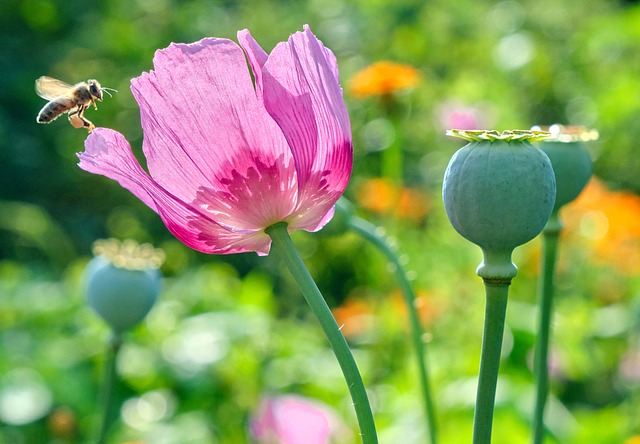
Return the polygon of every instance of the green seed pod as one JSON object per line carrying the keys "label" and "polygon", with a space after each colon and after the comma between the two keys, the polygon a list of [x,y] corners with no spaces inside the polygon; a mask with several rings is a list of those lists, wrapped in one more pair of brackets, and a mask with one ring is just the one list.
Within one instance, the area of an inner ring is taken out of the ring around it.
{"label": "green seed pod", "polygon": [[94,247],[95,257],[88,263],[85,273],[87,286],[86,290],[89,304],[94,310],[113,330],[118,335],[138,324],[148,313],[155,302],[160,291],[161,275],[158,269],[164,259],[162,251],[153,249],[150,245],[139,245],[131,241],[127,241],[121,244],[117,240],[97,241]]}
{"label": "green seed pod", "polygon": [[[555,174],[557,191],[554,211],[558,210],[563,206],[578,197],[592,175],[592,161],[584,143],[598,139],[598,133],[594,130],[589,130],[583,127],[554,125],[543,129],[550,132],[552,136],[536,145],[546,153],[550,160]],[[534,127],[535,130],[543,127]]]}
{"label": "green seed pod", "polygon": [[447,134],[467,139],[470,143],[455,153],[450,162],[445,173],[443,188],[443,197],[447,216],[456,230],[464,237],[482,248],[485,259],[476,272],[486,280],[509,281],[515,276],[517,269],[511,261],[512,250],[537,236],[545,225],[551,213],[555,199],[555,179],[549,159],[542,151],[534,147],[529,141],[548,136],[548,133],[529,131],[464,131],[452,130]]}

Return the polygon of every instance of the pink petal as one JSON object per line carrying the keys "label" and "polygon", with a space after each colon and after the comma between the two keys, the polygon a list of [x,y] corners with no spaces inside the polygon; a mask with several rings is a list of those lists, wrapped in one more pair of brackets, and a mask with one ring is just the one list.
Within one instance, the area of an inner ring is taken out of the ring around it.
{"label": "pink petal", "polygon": [[245,50],[255,79],[255,87],[258,98],[261,102],[263,99],[263,93],[262,68],[268,59],[268,55],[251,35],[249,31],[246,29],[237,33],[237,37],[240,44]]}
{"label": "pink petal", "polygon": [[285,396],[263,397],[258,415],[252,419],[251,426],[253,435],[260,442],[277,442],[283,444],[325,444],[331,441],[331,437],[334,431],[332,427],[339,429],[338,420],[334,413],[325,406],[314,401],[295,395],[283,395]]}
{"label": "pink petal", "polygon": [[[243,52],[237,44],[229,40],[208,38],[192,44],[172,44],[167,48],[156,52],[154,59],[154,70],[132,80],[132,90],[141,108],[141,119],[145,137],[143,147],[151,176],[160,184],[185,201],[194,200],[201,185],[224,192],[231,165],[242,175],[255,164],[256,159],[271,165],[277,159],[282,159],[279,165],[286,169],[293,158],[282,133],[256,97]],[[288,178],[291,174],[283,172],[282,176]]]}
{"label": "pink petal", "polygon": [[88,172],[102,175],[117,181],[122,187],[126,188],[158,214],[158,207],[153,197],[147,190],[151,180],[141,167],[132,152],[129,144],[122,134],[107,128],[97,128],[85,139],[85,152],[77,154],[79,161],[78,166]]}
{"label": "pink petal", "polygon": [[[280,130],[256,96],[243,53],[239,46],[229,40],[219,39],[206,39],[190,45],[174,44],[165,50],[157,51],[154,61],[155,70],[132,81],[132,88],[141,106],[143,127],[145,134],[144,147],[151,175],[161,184],[184,200],[204,207],[218,223],[237,231],[262,229],[274,222],[285,220],[295,207],[297,200],[297,187],[291,152]],[[245,193],[249,199],[236,199],[232,205],[218,197],[232,195],[229,186],[239,189],[239,178],[244,178],[244,185],[255,185]],[[269,176],[251,180],[250,175],[261,170],[264,165],[270,166]],[[267,211],[255,212],[253,207]],[[189,84],[190,88],[176,87]]]}
{"label": "pink petal", "polygon": [[[300,191],[295,220],[290,226],[314,231],[322,226],[319,220],[328,214],[334,204],[346,187],[352,168],[352,149],[350,124],[339,82],[335,57],[311,32],[306,25],[304,31],[292,35],[287,42],[278,44],[265,63],[263,52],[247,31],[243,31],[241,41],[257,77],[261,78],[265,107],[281,128],[293,153]],[[256,88],[261,86],[257,81]]]}
{"label": "pink petal", "polygon": [[300,399],[290,397],[283,402],[280,402],[275,409],[275,415],[277,418],[280,433],[283,443],[290,444],[304,443],[309,444],[325,444],[329,442],[330,432],[329,420],[325,412],[311,404]]}
{"label": "pink petal", "polygon": [[218,254],[254,251],[264,254],[269,252],[270,239],[263,231],[238,233],[228,230],[191,205],[186,203],[170,193],[147,174],[141,167],[131,151],[130,146],[122,134],[112,130],[103,128],[96,128],[85,141],[85,152],[78,154],[80,168],[92,173],[103,175],[118,182],[160,215],[167,228],[181,241],[190,247],[202,252]]}

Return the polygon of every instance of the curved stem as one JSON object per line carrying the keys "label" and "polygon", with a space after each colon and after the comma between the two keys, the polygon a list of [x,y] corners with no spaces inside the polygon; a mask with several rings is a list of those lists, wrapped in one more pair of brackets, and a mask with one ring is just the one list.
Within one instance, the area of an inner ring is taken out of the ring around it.
{"label": "curved stem", "polygon": [[543,442],[545,433],[544,424],[544,414],[548,391],[548,354],[551,331],[552,305],[553,305],[555,265],[557,254],[558,241],[560,226],[556,224],[548,224],[544,231],[543,242],[542,277],[539,297],[540,311],[534,361],[534,372],[536,380],[536,396],[533,423],[533,444],[539,444]]}
{"label": "curved stem", "polygon": [[354,231],[377,247],[395,267],[396,278],[400,286],[408,310],[412,341],[416,354],[421,388],[430,440],[431,444],[437,444],[437,426],[435,418],[435,409],[429,383],[428,369],[425,356],[426,352],[426,345],[423,340],[423,331],[415,305],[416,299],[415,294],[404,269],[395,251],[388,245],[383,236],[377,234],[377,226],[357,217],[351,217],[350,226]]}
{"label": "curved stem", "polygon": [[104,378],[102,392],[103,415],[100,429],[97,441],[98,444],[104,444],[107,438],[108,432],[113,422],[114,417],[112,413],[113,407],[113,394],[115,389],[116,369],[116,360],[118,352],[122,344],[122,339],[119,334],[114,333],[108,344],[107,353],[104,370]]}
{"label": "curved stem", "polygon": [[322,295],[299,255],[288,233],[286,223],[278,223],[265,230],[272,240],[272,247],[286,264],[297,283],[311,310],[319,322],[332,348],[341,368],[349,389],[358,421],[363,444],[377,444],[377,435],[369,401],[364,385],[355,361],[347,343]]}
{"label": "curved stem", "polygon": [[473,444],[491,444],[492,427],[495,398],[498,376],[508,296],[509,282],[493,282],[485,280],[486,304],[483,341],[474,419]]}

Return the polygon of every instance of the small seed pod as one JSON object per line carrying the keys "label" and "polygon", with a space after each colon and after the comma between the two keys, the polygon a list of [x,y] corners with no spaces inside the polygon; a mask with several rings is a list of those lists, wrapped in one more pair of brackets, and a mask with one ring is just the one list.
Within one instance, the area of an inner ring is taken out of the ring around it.
{"label": "small seed pod", "polygon": [[592,174],[592,162],[589,154],[585,146],[585,142],[597,140],[599,132],[577,126],[564,126],[556,124],[549,127],[536,126],[531,129],[548,131],[552,136],[536,145],[549,157],[555,174],[557,191],[554,211],[558,211],[561,207],[575,199],[585,187]]}
{"label": "small seed pod", "polygon": [[536,131],[467,131],[451,130],[446,134],[468,140],[468,144],[454,154],[445,173],[443,188],[443,197],[447,216],[456,230],[464,237],[482,248],[484,255],[484,260],[477,269],[477,274],[487,281],[510,282],[518,270],[511,260],[512,250],[535,237],[544,227],[551,213],[555,199],[555,180],[550,161],[542,151],[532,145],[529,141],[547,137],[549,133]]}
{"label": "small seed pod", "polygon": [[161,274],[158,269],[164,260],[164,255],[161,250],[157,250],[147,244],[139,245],[132,241],[126,241],[122,243],[114,239],[98,241],[94,244],[94,257],[87,266],[85,273],[87,286],[86,290],[89,304],[94,310],[113,330],[118,335],[128,330],[140,322],[145,317],[152,307],[160,291]]}

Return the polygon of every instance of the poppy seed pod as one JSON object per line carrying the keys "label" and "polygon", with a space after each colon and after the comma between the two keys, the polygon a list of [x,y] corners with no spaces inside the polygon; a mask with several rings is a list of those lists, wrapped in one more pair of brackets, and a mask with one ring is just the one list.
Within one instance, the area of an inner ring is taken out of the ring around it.
{"label": "poppy seed pod", "polygon": [[543,129],[551,133],[551,137],[540,142],[538,146],[549,157],[555,174],[557,191],[554,211],[558,210],[563,206],[578,197],[592,175],[592,163],[589,153],[583,143],[596,140],[599,132],[576,126],[564,126],[555,124],[549,127],[534,127],[533,129]]}
{"label": "poppy seed pod", "polygon": [[451,130],[448,135],[462,138],[471,142],[454,154],[445,172],[443,194],[446,214],[454,227],[463,237],[483,248],[484,260],[477,269],[477,273],[486,280],[511,281],[518,269],[511,261],[511,254],[514,249],[534,238],[544,227],[551,213],[554,204],[556,191],[554,174],[548,157],[528,141],[548,136],[547,132],[525,131],[469,131]]}
{"label": "poppy seed pod", "polygon": [[89,304],[94,310],[113,330],[115,334],[120,334],[128,330],[140,322],[145,317],[152,307],[160,291],[161,275],[158,268],[163,261],[163,253],[159,250],[154,249],[149,245],[139,245],[131,241],[121,243],[113,239],[106,241],[98,241],[94,246],[95,257],[89,262],[85,271],[87,285],[86,289]]}

